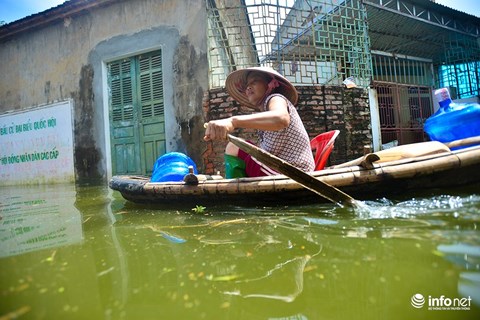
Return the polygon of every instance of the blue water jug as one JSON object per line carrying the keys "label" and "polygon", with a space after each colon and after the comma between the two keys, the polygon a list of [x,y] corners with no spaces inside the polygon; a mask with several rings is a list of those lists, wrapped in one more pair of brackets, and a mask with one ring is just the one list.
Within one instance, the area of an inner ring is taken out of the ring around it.
{"label": "blue water jug", "polygon": [[192,166],[195,174],[198,174],[197,170],[196,165],[192,159],[186,155],[182,153],[176,152],[170,152],[159,157],[155,163],[153,168],[153,172],[151,178],[151,182],[160,182],[179,181],[183,181],[184,176],[189,173],[188,167]]}
{"label": "blue water jug", "polygon": [[453,103],[451,99],[447,88],[442,88],[435,91],[435,95],[439,102],[440,107],[438,111],[426,120],[424,127],[424,131],[428,134],[431,140],[443,142],[444,143],[480,135],[480,105],[477,103],[466,103],[468,104]]}

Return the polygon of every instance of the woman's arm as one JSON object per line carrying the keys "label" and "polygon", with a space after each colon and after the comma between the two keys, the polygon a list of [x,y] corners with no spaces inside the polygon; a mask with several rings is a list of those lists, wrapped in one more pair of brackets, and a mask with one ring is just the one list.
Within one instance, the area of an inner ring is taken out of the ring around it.
{"label": "woman's arm", "polygon": [[204,138],[206,141],[211,140],[227,140],[227,134],[238,128],[248,128],[269,131],[276,131],[284,129],[290,124],[290,116],[288,112],[287,102],[282,97],[272,97],[267,105],[268,111],[260,112],[254,114],[233,116],[229,118],[219,120],[209,121]]}

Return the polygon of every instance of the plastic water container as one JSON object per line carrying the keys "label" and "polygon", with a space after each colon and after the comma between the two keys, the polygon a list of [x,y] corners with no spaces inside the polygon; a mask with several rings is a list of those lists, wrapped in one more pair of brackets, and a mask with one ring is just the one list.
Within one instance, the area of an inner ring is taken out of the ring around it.
{"label": "plastic water container", "polygon": [[447,88],[442,88],[435,91],[435,95],[439,102],[440,107],[438,111],[426,120],[424,127],[424,131],[428,134],[431,140],[443,142],[444,143],[475,136],[480,136],[480,105],[477,103],[468,103],[464,104],[457,103],[453,103],[451,99]]}
{"label": "plastic water container", "polygon": [[153,172],[151,178],[151,182],[167,182],[182,181],[185,175],[189,174],[189,166],[192,166],[196,175],[197,171],[196,165],[192,159],[186,155],[182,153],[176,152],[170,152],[159,157],[155,163],[153,168]]}

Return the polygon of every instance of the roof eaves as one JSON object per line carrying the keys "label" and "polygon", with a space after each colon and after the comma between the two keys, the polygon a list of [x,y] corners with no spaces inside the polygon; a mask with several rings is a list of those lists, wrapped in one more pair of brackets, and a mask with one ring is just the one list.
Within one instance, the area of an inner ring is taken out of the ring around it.
{"label": "roof eaves", "polygon": [[408,0],[413,3],[422,5],[427,9],[431,9],[442,14],[448,15],[461,20],[464,19],[468,19],[475,23],[480,23],[480,18],[472,14],[462,11],[456,9],[452,7],[445,6],[445,5],[428,0]]}
{"label": "roof eaves", "polygon": [[66,18],[84,13],[90,9],[106,5],[115,1],[116,0],[69,0],[60,5],[36,14],[31,15],[13,22],[0,26],[0,42],[4,41],[24,32],[44,27],[53,24]]}

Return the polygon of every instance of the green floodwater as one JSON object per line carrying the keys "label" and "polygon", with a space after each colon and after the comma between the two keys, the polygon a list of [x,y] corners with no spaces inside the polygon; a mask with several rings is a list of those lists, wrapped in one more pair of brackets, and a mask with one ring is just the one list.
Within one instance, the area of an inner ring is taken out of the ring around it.
{"label": "green floodwater", "polygon": [[401,199],[381,199],[367,203],[369,210],[359,213],[330,204],[316,204],[290,207],[246,208],[232,206],[199,208],[197,212],[188,208],[155,208],[131,204],[104,186],[57,185],[32,187],[0,187],[0,319],[315,319],[480,319],[480,185],[450,190],[437,190],[433,193],[403,195]]}

